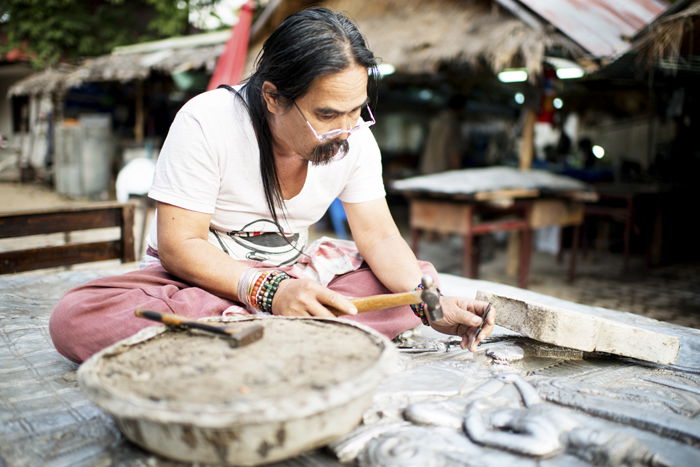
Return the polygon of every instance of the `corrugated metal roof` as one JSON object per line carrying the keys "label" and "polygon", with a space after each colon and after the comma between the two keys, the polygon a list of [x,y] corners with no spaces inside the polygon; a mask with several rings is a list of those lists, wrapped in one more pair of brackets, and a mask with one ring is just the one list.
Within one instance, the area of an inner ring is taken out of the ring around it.
{"label": "corrugated metal roof", "polygon": [[113,55],[145,53],[157,52],[164,50],[185,49],[190,49],[212,45],[217,45],[225,43],[230,37],[232,33],[230,29],[213,32],[175,37],[125,46],[116,47],[112,52]]}
{"label": "corrugated metal roof", "polygon": [[637,32],[652,21],[668,7],[667,3],[658,0],[518,0],[556,27],[596,57],[609,57],[618,55],[626,51],[630,45],[629,39]]}

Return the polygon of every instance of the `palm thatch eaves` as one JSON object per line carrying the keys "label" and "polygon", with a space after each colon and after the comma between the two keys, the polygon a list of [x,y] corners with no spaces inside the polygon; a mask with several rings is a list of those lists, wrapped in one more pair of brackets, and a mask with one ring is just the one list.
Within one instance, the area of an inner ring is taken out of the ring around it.
{"label": "palm thatch eaves", "polygon": [[58,68],[51,68],[32,75],[14,84],[9,91],[9,95],[37,94],[59,92],[72,87],[76,87],[86,82],[101,82],[108,81],[125,82],[145,79],[153,72],[173,73],[202,68],[209,72],[213,71],[217,60],[223,51],[225,42],[232,33],[228,30],[216,32],[170,39],[117,48],[109,55],[86,59],[80,66],[74,67],[62,66]]}
{"label": "palm thatch eaves", "polygon": [[[435,73],[444,63],[455,63],[484,64],[496,72],[510,66],[524,66],[533,77],[541,71],[545,51],[555,47],[566,52],[573,57],[585,56],[584,51],[567,37],[545,26],[535,28],[488,0],[382,0],[328,0],[320,2],[288,1],[280,5],[285,15],[314,4],[343,12],[355,22],[366,37],[370,47],[381,62],[393,65],[399,73]],[[253,70],[255,58],[261,48],[265,38],[262,34],[252,42],[246,68],[247,73]],[[281,15],[276,15],[273,21]]]}
{"label": "palm thatch eaves", "polygon": [[637,34],[633,44],[633,50],[638,52],[640,61],[649,66],[663,60],[673,63],[677,62],[681,56],[681,48],[686,40],[692,41],[697,37],[700,24],[700,2],[690,0],[683,2],[679,2]]}

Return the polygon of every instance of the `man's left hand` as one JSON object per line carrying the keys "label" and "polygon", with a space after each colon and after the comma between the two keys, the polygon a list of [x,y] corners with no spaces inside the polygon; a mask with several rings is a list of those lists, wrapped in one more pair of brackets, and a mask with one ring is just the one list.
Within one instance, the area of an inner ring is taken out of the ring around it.
{"label": "man's left hand", "polygon": [[[443,319],[430,323],[433,328],[442,333],[456,335],[462,337],[461,348],[467,348],[473,352],[482,340],[490,335],[493,330],[495,323],[495,311],[492,306],[484,323],[482,318],[491,304],[485,301],[480,301],[459,297],[451,297],[443,296],[439,299],[443,310]],[[483,321],[483,326],[479,332],[479,327]]]}

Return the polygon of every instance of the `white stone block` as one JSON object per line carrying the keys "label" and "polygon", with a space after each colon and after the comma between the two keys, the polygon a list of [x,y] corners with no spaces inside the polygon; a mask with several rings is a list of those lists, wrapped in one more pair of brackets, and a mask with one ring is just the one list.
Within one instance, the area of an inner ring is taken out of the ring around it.
{"label": "white stone block", "polygon": [[672,364],[676,362],[680,347],[679,339],[673,336],[612,320],[577,311],[545,305],[482,291],[478,291],[475,299],[491,302],[496,312],[496,324],[538,341],[588,352],[602,352],[625,356],[662,364]]}

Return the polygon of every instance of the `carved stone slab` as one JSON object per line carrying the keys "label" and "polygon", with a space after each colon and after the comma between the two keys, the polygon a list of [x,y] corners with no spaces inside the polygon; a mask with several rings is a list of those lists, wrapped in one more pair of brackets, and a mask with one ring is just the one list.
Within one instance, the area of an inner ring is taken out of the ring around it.
{"label": "carved stone slab", "polygon": [[539,341],[588,352],[604,352],[664,364],[676,363],[681,341],[676,337],[620,322],[571,310],[526,301],[482,291],[477,291],[476,299],[491,302],[496,311],[496,324]]}
{"label": "carved stone slab", "polygon": [[[440,284],[444,294],[474,297],[475,290],[489,290],[495,294],[596,316],[677,337],[682,343],[677,363],[669,368],[625,358],[577,358],[578,350],[552,349],[529,341],[499,325],[475,353],[460,349],[453,338],[421,325],[416,335],[400,343],[402,370],[382,381],[362,424],[346,436],[332,442],[330,449],[318,449],[278,463],[274,467],[346,467],[350,461],[369,466],[488,465],[521,467],[600,466],[684,466],[700,465],[700,331],[628,313],[579,304],[496,283],[440,274]],[[95,278],[127,272],[126,266],[117,269],[79,270],[47,274],[31,273],[4,277],[0,281],[0,466],[31,465],[89,465],[175,467],[173,462],[143,450],[126,440],[110,416],[88,401],[77,385],[76,365],[60,356],[51,344],[47,327],[52,308],[66,290]]]}

